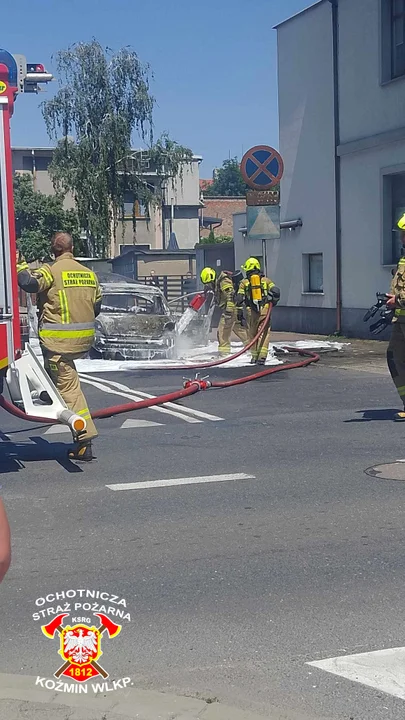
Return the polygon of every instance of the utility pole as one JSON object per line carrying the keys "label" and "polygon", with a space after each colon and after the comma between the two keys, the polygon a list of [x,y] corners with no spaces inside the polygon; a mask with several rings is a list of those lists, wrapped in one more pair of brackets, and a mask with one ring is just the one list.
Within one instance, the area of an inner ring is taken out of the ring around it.
{"label": "utility pole", "polygon": [[336,335],[341,335],[342,329],[342,240],[341,217],[341,162],[338,149],[340,144],[340,109],[339,84],[339,0],[328,0],[331,4],[332,36],[333,78],[334,108],[334,141],[335,149],[334,168],[335,184],[336,242],[335,246],[336,268]]}

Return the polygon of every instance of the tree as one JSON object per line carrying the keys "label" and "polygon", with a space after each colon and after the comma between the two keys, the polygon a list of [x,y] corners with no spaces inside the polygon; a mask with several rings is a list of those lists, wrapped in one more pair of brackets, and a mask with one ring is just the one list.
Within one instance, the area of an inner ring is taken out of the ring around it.
{"label": "tree", "polygon": [[200,239],[200,244],[222,244],[234,241],[233,240],[232,236],[222,235],[216,236],[213,230],[211,230],[208,236]]}
{"label": "tree", "polygon": [[[157,190],[144,181],[145,166],[152,169],[157,175],[161,185],[166,178],[175,176],[181,169],[182,162],[191,161],[192,152],[163,135],[157,142],[153,142],[153,110],[155,102],[149,90],[149,66],[142,64],[135,52],[125,48],[114,54],[95,41],[76,44],[57,53],[57,68],[60,80],[60,88],[54,98],[41,104],[49,137],[58,143],[49,169],[55,188],[65,193],[70,192],[74,196],[80,223],[87,236],[87,253],[94,255],[105,255],[112,235],[116,238],[118,221],[123,211],[125,192],[132,191],[137,202],[148,206],[162,201]],[[147,151],[131,152],[133,134],[138,138],[137,144],[147,144]],[[135,224],[135,201],[132,219]]]}
{"label": "tree", "polygon": [[59,194],[51,196],[34,190],[32,178],[27,175],[14,177],[14,198],[17,240],[19,248],[28,262],[38,260],[42,261],[50,258],[50,240],[53,234],[58,231],[65,231],[72,235],[77,253],[82,250],[80,238],[78,215],[75,210],[71,209],[66,210],[63,205],[63,197]]}
{"label": "tree", "polygon": [[237,157],[224,161],[221,168],[220,168],[214,181],[204,192],[205,195],[209,197],[214,196],[245,196],[246,192],[246,186],[241,174],[239,163]]}

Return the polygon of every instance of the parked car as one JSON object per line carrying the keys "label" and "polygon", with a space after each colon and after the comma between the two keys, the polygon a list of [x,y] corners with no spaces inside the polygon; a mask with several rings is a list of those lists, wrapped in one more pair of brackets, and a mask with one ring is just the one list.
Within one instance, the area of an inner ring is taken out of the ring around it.
{"label": "parked car", "polygon": [[148,360],[170,358],[174,356],[175,334],[175,320],[161,290],[155,286],[146,286],[126,278],[112,274],[98,274],[102,293],[102,310],[96,321],[96,336],[90,356],[108,359],[119,359]]}

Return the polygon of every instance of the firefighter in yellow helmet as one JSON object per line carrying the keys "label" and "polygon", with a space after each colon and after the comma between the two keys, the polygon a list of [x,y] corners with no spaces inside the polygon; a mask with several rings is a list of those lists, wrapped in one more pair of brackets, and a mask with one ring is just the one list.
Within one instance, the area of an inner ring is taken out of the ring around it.
{"label": "firefighter in yellow helmet", "polygon": [[398,412],[395,416],[395,421],[405,421],[405,259],[404,255],[405,241],[405,214],[398,220],[397,227],[401,232],[401,238],[403,249],[403,253],[398,263],[396,272],[392,280],[390,292],[386,303],[387,307],[396,311],[392,325],[392,332],[387,351],[387,362],[392,378],[404,407],[403,411]]}
{"label": "firefighter in yellow helmet", "polygon": [[245,344],[247,343],[247,333],[242,320],[237,318],[237,311],[235,301],[235,289],[231,272],[223,271],[218,276],[213,268],[207,267],[201,271],[200,277],[205,289],[213,291],[216,304],[221,308],[222,312],[218,328],[218,337],[219,351],[220,355],[225,356],[231,352],[231,335],[233,331],[240,340]]}
{"label": "firefighter in yellow helmet", "polygon": [[79,377],[75,367],[74,361],[88,353],[93,343],[95,331],[95,317],[99,314],[101,307],[101,293],[96,274],[74,259],[72,237],[66,233],[57,233],[52,237],[51,248],[56,261],[51,264],[45,264],[31,272],[25,260],[20,256],[17,263],[18,285],[27,292],[36,294],[39,313],[39,337],[44,359],[45,368],[59,391],[67,406],[86,420],[86,430],[69,453],[69,458],[73,460],[89,461],[93,459],[91,440],[98,435],[80,386]]}
{"label": "firefighter in yellow helmet", "polygon": [[[257,334],[260,324],[266,316],[269,308],[269,303],[276,305],[280,298],[280,292],[279,288],[275,286],[274,282],[265,276],[261,271],[260,263],[256,258],[252,257],[247,259],[245,263],[242,267],[246,274],[246,278],[241,281],[237,296],[237,305],[239,318],[243,313],[243,306],[245,305],[247,309],[248,323],[248,337],[250,342]],[[270,337],[270,322],[251,349],[251,360],[252,364],[257,363],[261,365],[265,364],[268,352]]]}

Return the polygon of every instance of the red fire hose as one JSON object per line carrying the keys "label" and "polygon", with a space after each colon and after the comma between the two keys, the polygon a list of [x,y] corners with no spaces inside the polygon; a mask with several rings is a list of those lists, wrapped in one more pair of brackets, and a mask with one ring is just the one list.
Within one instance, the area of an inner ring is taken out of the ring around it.
{"label": "red fire hose", "polygon": [[[285,348],[291,352],[296,352],[307,359],[297,362],[268,368],[244,377],[224,382],[212,382],[196,378],[185,382],[183,389],[153,398],[113,406],[92,412],[93,419],[101,419],[158,405],[179,400],[211,387],[216,388],[226,388],[246,383],[281,371],[303,367],[319,361],[319,355],[309,351]],[[271,303],[267,314],[260,326],[254,339],[238,352],[231,356],[207,363],[181,366],[158,366],[153,369],[167,370],[171,369],[182,370],[210,368],[227,363],[239,357],[250,349],[259,338],[269,323],[272,309]],[[55,424],[59,422],[48,419],[29,415],[8,401],[0,393],[0,406],[14,416],[27,421],[46,424]]]}
{"label": "red fire hose", "polygon": [[[164,395],[139,401],[132,402],[94,411],[92,414],[93,419],[110,417],[121,413],[134,411],[178,400],[192,395],[207,387],[207,383],[196,379],[189,382],[186,388]],[[48,424],[58,424],[58,421],[29,415],[5,399],[3,395],[0,395],[0,406],[14,416],[27,421]]]}
{"label": "red fire hose", "polygon": [[[275,373],[307,366],[320,360],[320,356],[318,354],[308,350],[285,348],[289,352],[296,352],[302,356],[306,356],[306,359],[293,363],[289,363],[268,368],[244,377],[222,382],[210,382],[208,386],[215,388],[224,388],[244,384],[264,377]],[[188,382],[193,382],[187,380],[184,387],[188,387]]]}

